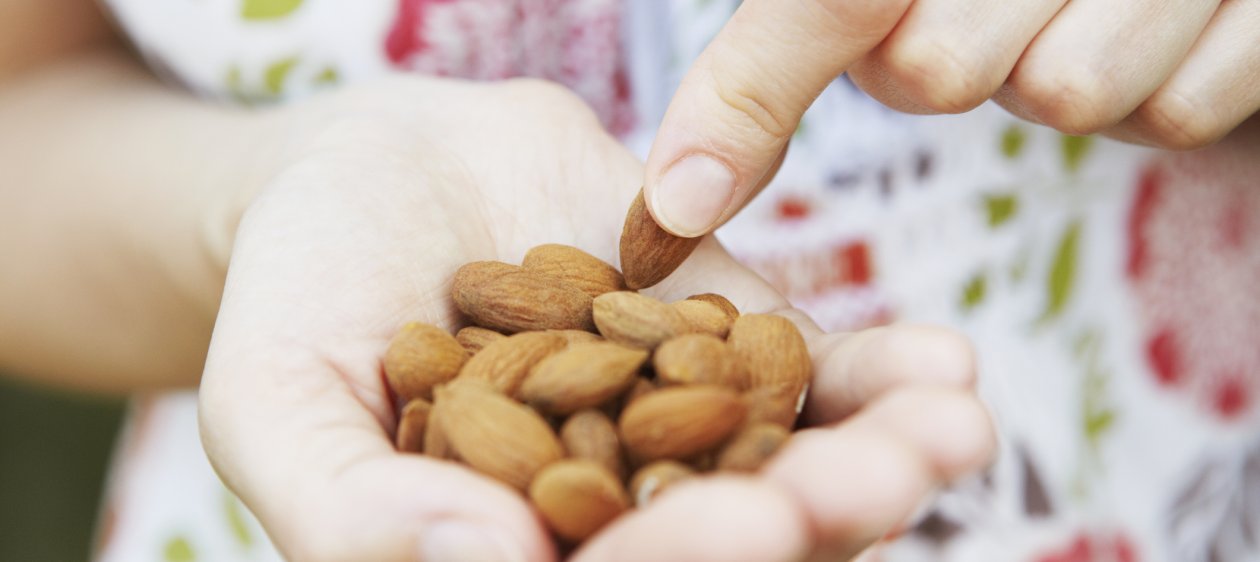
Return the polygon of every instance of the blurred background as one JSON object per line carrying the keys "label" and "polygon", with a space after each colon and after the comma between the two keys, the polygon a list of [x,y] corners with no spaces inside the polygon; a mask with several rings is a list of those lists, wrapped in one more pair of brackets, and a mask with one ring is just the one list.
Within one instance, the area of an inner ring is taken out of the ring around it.
{"label": "blurred background", "polygon": [[71,562],[87,560],[107,464],[125,409],[125,400],[75,394],[29,386],[0,374],[0,562]]}

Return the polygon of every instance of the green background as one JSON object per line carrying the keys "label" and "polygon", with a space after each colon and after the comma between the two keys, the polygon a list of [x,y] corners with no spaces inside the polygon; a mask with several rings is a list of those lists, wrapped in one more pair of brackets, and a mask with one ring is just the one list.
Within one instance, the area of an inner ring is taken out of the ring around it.
{"label": "green background", "polygon": [[72,394],[31,386],[0,374],[0,561],[46,562],[70,562],[87,560],[106,468],[125,408],[124,400]]}

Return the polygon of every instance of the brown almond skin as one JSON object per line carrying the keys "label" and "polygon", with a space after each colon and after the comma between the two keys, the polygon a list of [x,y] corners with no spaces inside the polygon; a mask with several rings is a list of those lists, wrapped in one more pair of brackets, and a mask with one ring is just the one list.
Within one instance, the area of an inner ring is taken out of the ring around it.
{"label": "brown almond skin", "polygon": [[689,238],[678,237],[661,228],[652,217],[646,207],[642,189],[628,210],[620,240],[620,257],[622,270],[627,287],[636,290],[653,286],[667,277],[686,260],[699,244],[703,237]]}
{"label": "brown almond skin", "polygon": [[561,538],[574,543],[580,542],[593,535],[608,523],[630,508],[630,501],[619,479],[600,464],[585,459],[568,459],[551,464],[538,473],[529,488],[529,497],[549,527]]}
{"label": "brown almond skin", "polygon": [[457,460],[458,456],[450,445],[441,426],[442,412],[441,404],[432,404],[423,439],[423,453],[432,457],[445,460]]}
{"label": "brown almond skin", "polygon": [[396,438],[397,449],[402,452],[419,453],[423,451],[427,424],[432,406],[427,400],[416,398],[407,403],[401,411]]}
{"label": "brown almond skin", "polygon": [[558,335],[564,338],[568,344],[593,342],[604,341],[600,335],[591,332],[580,330],[549,330],[546,332]]}
{"label": "brown almond skin", "polygon": [[687,322],[691,332],[710,334],[718,338],[725,338],[733,321],[727,314],[716,305],[709,302],[696,300],[683,300],[671,304],[684,318]]}
{"label": "brown almond skin", "polygon": [[453,384],[437,388],[434,396],[439,409],[441,428],[451,446],[461,459],[477,470],[521,490],[525,490],[540,469],[564,457],[564,450],[559,440],[546,421],[531,409],[480,384]]}
{"label": "brown almond skin", "polygon": [[712,335],[695,333],[681,335],[666,341],[658,347],[653,356],[653,362],[658,378],[662,383],[670,385],[683,384],[711,384],[727,386],[735,390],[743,390],[747,384],[745,372],[736,362],[724,341]]}
{"label": "brown almond skin", "polygon": [[417,398],[431,398],[433,387],[451,380],[458,374],[469,355],[460,343],[446,331],[436,326],[415,322],[407,324],[393,337],[385,354],[383,364],[388,384],[402,400],[407,401]]}
{"label": "brown almond skin", "polygon": [[639,398],[658,389],[658,384],[650,379],[640,377],[625,394],[623,398],[623,405],[627,405]]}
{"label": "brown almond skin", "polygon": [[743,423],[747,407],[739,394],[729,388],[713,385],[694,385],[663,388],[643,396],[626,406],[619,421],[619,430],[623,444],[638,458],[645,460],[668,458],[684,459],[716,447],[737,429]]}
{"label": "brown almond skin", "polygon": [[747,472],[754,472],[760,469],[769,458],[780,449],[790,436],[790,431],[779,425],[770,423],[759,423],[746,426],[721,450],[717,458],[716,469],[721,470]]}
{"label": "brown almond skin", "polygon": [[593,300],[593,316],[600,333],[610,341],[647,349],[653,349],[667,339],[689,331],[689,327],[683,315],[667,304],[647,296],[632,292],[614,292],[602,295]]}
{"label": "brown almond skin", "polygon": [[808,384],[800,390],[794,393],[789,389],[774,387],[766,387],[754,388],[745,393],[744,398],[748,406],[747,424],[768,423],[778,425],[789,430],[794,428],[803,406]]}
{"label": "brown almond skin", "polygon": [[741,315],[739,310],[730,300],[723,296],[715,293],[704,293],[690,296],[684,300],[706,302],[715,305],[725,313],[732,322]]}
{"label": "brown almond skin", "polygon": [[620,479],[625,478],[625,465],[616,428],[610,418],[601,411],[593,409],[584,409],[573,414],[565,421],[560,431],[560,439],[570,458],[585,459],[599,463]]}
{"label": "brown almond skin", "polygon": [[460,373],[460,379],[473,379],[488,382],[498,391],[510,395],[514,395],[532,367],[549,355],[566,347],[566,341],[562,336],[547,332],[528,332],[506,337],[489,344],[467,362]]}
{"label": "brown almond skin", "polygon": [[812,378],[812,361],[802,335],[791,321],[780,316],[761,314],[741,315],[733,324],[727,339],[727,344],[748,373],[750,388],[772,388],[777,396],[797,396]]}
{"label": "brown almond skin", "polygon": [[648,359],[647,351],[610,342],[574,343],[538,362],[532,369],[521,385],[517,394],[522,401],[545,413],[564,416],[580,409],[596,406],[622,393],[634,383],[640,366]]}
{"label": "brown almond skin", "polygon": [[523,260],[522,268],[566,282],[593,297],[604,293],[626,289],[622,274],[611,265],[576,247],[558,244],[543,244],[528,251]]}
{"label": "brown almond skin", "polygon": [[507,337],[505,335],[488,329],[476,326],[468,326],[463,328],[456,333],[455,338],[470,354],[475,354],[489,344]]}
{"label": "brown almond skin", "polygon": [[631,497],[637,507],[642,507],[666,489],[680,482],[696,476],[696,471],[687,465],[671,460],[662,460],[648,464],[637,470],[631,479],[629,487]]}
{"label": "brown almond skin", "polygon": [[479,326],[506,333],[553,329],[565,329],[594,330],[591,315],[591,297],[579,289],[567,283],[526,270],[498,262],[473,262],[461,267],[456,273],[451,292],[456,306]]}

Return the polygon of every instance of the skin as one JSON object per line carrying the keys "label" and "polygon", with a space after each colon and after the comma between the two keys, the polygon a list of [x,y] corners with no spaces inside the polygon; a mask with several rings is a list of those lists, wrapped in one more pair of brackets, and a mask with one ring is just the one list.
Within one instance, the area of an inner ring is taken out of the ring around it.
{"label": "skin", "polygon": [[961,113],[991,98],[1016,116],[1072,134],[1100,133],[1129,142],[1173,149],[1197,149],[1216,142],[1260,110],[1260,3],[1248,0],[1149,0],[1117,3],[1098,0],[1032,0],[1020,3],[997,0],[813,0],[807,1],[745,0],[689,71],[669,107],[647,161],[645,195],[651,214],[667,231],[689,237],[707,234],[728,220],[771,179],[804,112],[828,83],[843,73],[874,98],[894,109],[914,113]]}
{"label": "skin", "polygon": [[[8,272],[0,286],[0,364],[33,380],[77,388],[120,392],[198,384],[203,447],[221,478],[257,515],[275,544],[292,560],[553,560],[557,549],[519,495],[460,466],[393,451],[391,429],[395,421],[380,374],[389,336],[408,320],[458,328],[448,281],[459,264],[482,259],[520,260],[529,247],[548,242],[575,244],[614,264],[621,219],[643,178],[643,165],[606,133],[579,99],[556,85],[526,80],[487,84],[400,76],[271,110],[249,111],[203,104],[159,85],[110,42],[98,20],[83,37],[21,61],[21,49],[5,47],[0,85],[0,221],[13,236],[0,237]],[[810,343],[817,374],[806,414],[814,427],[759,476],[714,479],[682,487],[602,532],[575,556],[577,560],[793,560],[812,555],[856,553],[901,523],[937,487],[986,465],[995,448],[991,419],[973,391],[975,366],[967,340],[948,330],[914,325],[826,335],[711,240],[705,240],[691,260],[650,294],[670,301],[703,291],[724,293],[746,312],[779,312],[796,321]],[[5,3],[19,15],[42,11],[38,0]],[[0,20],[0,27],[30,25],[52,19]]]}

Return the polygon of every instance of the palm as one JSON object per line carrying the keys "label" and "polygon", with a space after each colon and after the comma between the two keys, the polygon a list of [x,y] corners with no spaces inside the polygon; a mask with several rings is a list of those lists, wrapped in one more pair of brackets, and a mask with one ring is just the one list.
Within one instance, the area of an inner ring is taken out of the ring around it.
{"label": "palm", "polygon": [[[576,245],[614,264],[622,218],[643,177],[640,163],[582,115],[553,113],[536,116],[482,106],[478,112],[427,112],[422,134],[397,135],[390,129],[349,123],[275,179],[242,222],[202,389],[203,441],[221,476],[251,505],[280,547],[293,558],[411,560],[428,539],[418,533],[443,512],[479,519],[534,560],[549,558],[550,542],[521,499],[502,487],[446,463],[394,452],[386,430],[394,421],[379,363],[389,337],[403,322],[421,320],[454,329],[459,320],[448,295],[451,275],[462,263],[490,258],[517,263],[529,248],[546,242]],[[722,292],[746,310],[767,311],[783,307],[782,299],[710,242],[658,291],[664,299],[711,291]],[[293,505],[310,506],[295,514]]]}

